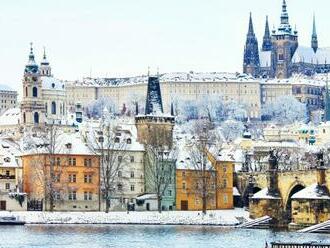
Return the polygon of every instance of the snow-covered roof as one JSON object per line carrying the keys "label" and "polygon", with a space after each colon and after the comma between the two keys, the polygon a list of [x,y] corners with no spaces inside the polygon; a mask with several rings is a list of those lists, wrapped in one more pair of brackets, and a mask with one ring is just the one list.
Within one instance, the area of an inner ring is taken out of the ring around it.
{"label": "snow-covered roof", "polygon": [[313,64],[322,64],[329,63],[330,61],[330,48],[318,48],[316,53],[314,53],[314,50],[310,47],[299,46],[296,51],[292,59],[293,63],[297,63],[301,62]]}
{"label": "snow-covered roof", "polygon": [[268,189],[267,187],[259,191],[252,196],[252,199],[280,199],[280,197],[278,197],[272,196],[268,194]]}
{"label": "snow-covered roof", "polygon": [[157,195],[155,194],[146,193],[146,194],[141,195],[136,197],[137,200],[144,200],[153,199],[157,199]]}
{"label": "snow-covered roof", "polygon": [[279,78],[271,79],[262,79],[261,84],[262,85],[272,84],[281,85],[308,85],[313,86],[324,87],[326,83],[326,80],[325,75],[322,79],[320,76],[309,77],[305,75],[299,74],[294,74],[292,77],[284,79],[277,79]]}
{"label": "snow-covered roof", "polygon": [[317,199],[330,200],[330,197],[328,191],[325,187],[326,186],[317,186],[319,185],[315,183],[301,190],[293,195],[292,196],[291,198],[294,199]]}
{"label": "snow-covered roof", "polygon": [[13,108],[6,110],[0,117],[0,126],[9,126],[16,125],[20,123],[21,116],[20,112],[20,108]]}
{"label": "snow-covered roof", "polygon": [[65,90],[65,86],[64,82],[60,80],[53,77],[43,76],[42,78],[41,76],[42,84],[42,89],[51,90],[58,90],[63,91]]}
{"label": "snow-covered roof", "polygon": [[271,51],[260,51],[259,53],[260,63],[260,67],[270,67],[271,65]]}
{"label": "snow-covered roof", "polygon": [[[159,82],[180,82],[184,83],[197,82],[229,82],[241,82],[245,83],[250,82],[259,82],[251,76],[246,74],[233,73],[217,72],[175,72],[171,73],[166,73],[159,75]],[[78,86],[94,86],[98,87],[113,86],[121,86],[133,84],[147,84],[148,80],[148,76],[144,75],[140,76],[119,78],[85,78],[81,81],[70,82],[70,84]]]}
{"label": "snow-covered roof", "polygon": [[21,165],[18,160],[17,158],[21,155],[19,144],[17,144],[9,140],[5,139],[0,139],[0,167],[4,167],[8,168],[12,167],[14,168],[21,167]]}
{"label": "snow-covered roof", "polygon": [[[95,155],[95,153],[90,149],[88,145],[84,140],[81,134],[77,132],[71,133],[62,132],[62,133],[57,134],[57,137],[55,141],[55,154],[59,154],[84,155]],[[23,139],[23,144],[25,145],[24,150],[24,155],[39,154],[49,153],[47,146],[49,141],[46,137],[45,139],[38,137],[32,137],[28,136],[24,138],[26,142],[25,143]]]}

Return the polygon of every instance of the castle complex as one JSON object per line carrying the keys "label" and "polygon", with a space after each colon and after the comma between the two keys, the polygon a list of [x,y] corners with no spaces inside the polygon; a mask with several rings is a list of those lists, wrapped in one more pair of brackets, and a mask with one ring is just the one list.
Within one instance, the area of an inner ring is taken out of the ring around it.
{"label": "castle complex", "polygon": [[317,73],[324,73],[330,70],[330,48],[318,48],[318,39],[316,30],[315,15],[313,19],[313,27],[310,47],[299,46],[298,39],[298,31],[292,28],[289,22],[289,18],[286,1],[283,0],[282,6],[281,21],[277,29],[274,28],[271,33],[269,28],[268,17],[266,19],[265,30],[261,50],[259,50],[258,42],[253,27],[252,15],[250,14],[249,24],[247,37],[244,51],[243,68],[243,72],[257,77],[268,78],[289,78],[293,73],[298,73],[310,76]]}

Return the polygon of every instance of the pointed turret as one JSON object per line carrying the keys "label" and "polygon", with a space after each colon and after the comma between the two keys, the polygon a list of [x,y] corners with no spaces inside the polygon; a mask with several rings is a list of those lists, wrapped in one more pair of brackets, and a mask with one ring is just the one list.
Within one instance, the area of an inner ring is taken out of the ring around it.
{"label": "pointed turret", "polygon": [[272,47],[272,45],[269,26],[268,20],[268,16],[266,16],[265,31],[263,39],[262,51],[271,51]]}
{"label": "pointed turret", "polygon": [[315,15],[314,13],[313,20],[313,29],[312,33],[311,46],[314,51],[314,53],[316,53],[318,48],[318,39],[316,29]]}
{"label": "pointed turret", "polygon": [[283,0],[282,7],[281,20],[281,24],[289,24],[289,18],[287,10],[287,5],[285,0]]}
{"label": "pointed turret", "polygon": [[148,80],[147,96],[146,101],[145,114],[148,115],[155,115],[162,114],[163,112],[162,98],[161,95],[159,79],[158,77],[149,77]]}
{"label": "pointed turret", "polygon": [[44,49],[43,58],[40,64],[40,72],[41,76],[49,76],[47,77],[51,76],[51,68],[48,60],[47,59],[45,48],[44,46]]}
{"label": "pointed turret", "polygon": [[252,17],[252,14],[250,13],[249,21],[249,25],[246,42],[244,52],[243,68],[243,72],[247,74],[251,74],[253,76],[257,76],[260,68],[259,52],[258,43],[257,39],[254,32]]}

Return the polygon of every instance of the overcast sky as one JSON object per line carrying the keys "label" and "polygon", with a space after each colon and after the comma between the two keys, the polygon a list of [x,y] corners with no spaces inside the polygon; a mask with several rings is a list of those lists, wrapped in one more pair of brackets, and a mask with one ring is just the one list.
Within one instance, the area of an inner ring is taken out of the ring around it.
{"label": "overcast sky", "polygon": [[[253,19],[260,46],[264,30],[265,15],[269,15],[270,27],[279,25],[282,0],[91,0],[1,0],[0,8],[0,84],[7,84],[20,91],[23,70],[28,57],[29,43],[33,41],[37,62],[40,62],[44,45],[55,77],[68,80],[79,79],[85,76],[107,77],[145,74],[149,65],[154,73],[159,66],[161,72],[190,71],[227,71],[232,72],[241,71],[242,55],[248,24],[249,11],[253,12]],[[319,46],[330,46],[330,35],[329,0],[287,0],[291,26],[297,25],[300,45],[310,45],[313,12],[316,12]]]}

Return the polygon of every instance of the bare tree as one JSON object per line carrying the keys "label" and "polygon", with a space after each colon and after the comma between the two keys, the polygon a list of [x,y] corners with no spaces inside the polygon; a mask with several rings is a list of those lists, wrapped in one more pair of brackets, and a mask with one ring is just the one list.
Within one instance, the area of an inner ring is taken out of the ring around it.
{"label": "bare tree", "polygon": [[100,170],[101,192],[106,204],[105,208],[105,212],[108,213],[110,208],[112,198],[124,191],[122,179],[123,180],[125,179],[120,174],[122,170],[128,159],[127,152],[126,148],[130,138],[125,138],[124,134],[118,130],[118,126],[114,120],[105,120],[100,123],[99,127],[96,128],[96,130],[91,129],[87,138],[92,150],[95,154],[99,156],[100,162]]}
{"label": "bare tree", "polygon": [[175,148],[168,149],[162,146],[148,144],[146,145],[145,166],[145,174],[146,186],[147,192],[154,192],[157,196],[158,210],[160,214],[162,210],[162,200],[165,193],[168,189],[170,185],[174,183],[175,173],[176,156],[177,156]]}
{"label": "bare tree", "polygon": [[202,198],[202,210],[205,215],[206,213],[208,204],[210,200],[215,198],[216,188],[216,173],[214,169],[208,161],[208,152],[215,143],[215,138],[214,133],[212,129],[212,123],[207,120],[201,120],[196,122],[193,129],[194,133],[195,141],[191,147],[189,152],[190,154],[190,161],[196,175],[196,177],[193,181],[195,185],[193,185],[196,197]]}

